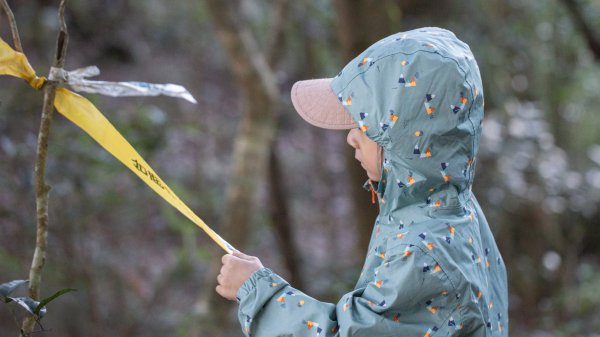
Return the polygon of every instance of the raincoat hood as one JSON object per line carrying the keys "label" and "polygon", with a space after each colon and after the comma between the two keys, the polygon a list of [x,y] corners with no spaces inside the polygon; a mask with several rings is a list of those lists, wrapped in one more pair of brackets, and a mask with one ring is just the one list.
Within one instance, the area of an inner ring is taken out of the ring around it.
{"label": "raincoat hood", "polygon": [[[374,44],[346,65],[330,84],[333,91],[365,134],[384,148],[384,161],[378,191],[382,208],[395,208],[421,202],[430,203],[434,206],[447,207],[464,203],[464,191],[469,189],[473,181],[474,160],[479,143],[483,113],[483,91],[479,70],[470,49],[451,32],[440,28],[425,28],[388,36]],[[392,189],[400,193],[386,194],[387,184],[396,184],[400,189]],[[440,194],[443,189],[448,192]]]}

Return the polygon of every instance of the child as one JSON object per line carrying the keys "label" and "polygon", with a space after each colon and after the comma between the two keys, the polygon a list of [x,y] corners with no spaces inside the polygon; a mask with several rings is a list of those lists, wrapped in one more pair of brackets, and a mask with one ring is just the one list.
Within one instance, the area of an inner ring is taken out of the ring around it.
{"label": "child", "polygon": [[370,178],[369,183],[379,199],[380,213],[376,219],[364,267],[354,290],[344,295],[337,304],[320,302],[293,288],[274,272],[262,266],[258,259],[239,252],[224,256],[217,292],[226,298],[239,301],[239,316],[245,336],[366,336],[370,337],[501,336],[508,336],[507,287],[505,267],[483,213],[471,190],[480,135],[484,101],[479,69],[469,48],[449,31],[437,28],[425,28],[391,35],[374,44],[349,63],[335,78],[300,81],[292,87],[292,101],[299,114],[311,124],[328,129],[350,129],[347,139]]}

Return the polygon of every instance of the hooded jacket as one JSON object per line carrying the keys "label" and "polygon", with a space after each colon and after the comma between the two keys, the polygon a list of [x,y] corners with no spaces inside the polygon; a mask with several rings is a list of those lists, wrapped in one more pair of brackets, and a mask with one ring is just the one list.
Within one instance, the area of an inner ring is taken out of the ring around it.
{"label": "hooded jacket", "polygon": [[354,290],[342,296],[338,303],[324,303],[312,298],[289,285],[285,280],[266,267],[257,271],[238,290],[240,324],[246,336],[261,337],[271,336],[356,337],[508,336],[506,269],[484,215],[471,189],[484,109],[484,99],[479,69],[469,47],[449,31],[437,28],[424,28],[388,36],[371,46],[344,67],[331,83],[332,89],[366,135],[384,149],[384,158],[381,178],[375,188],[379,200],[380,212],[375,222],[364,266]]}

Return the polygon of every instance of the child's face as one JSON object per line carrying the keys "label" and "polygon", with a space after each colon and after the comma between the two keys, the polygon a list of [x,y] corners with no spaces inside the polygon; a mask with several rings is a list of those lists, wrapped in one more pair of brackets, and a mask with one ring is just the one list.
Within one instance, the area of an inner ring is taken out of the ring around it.
{"label": "child's face", "polygon": [[347,136],[347,143],[355,149],[355,158],[360,162],[362,167],[366,171],[369,178],[374,181],[379,181],[381,174],[381,165],[382,161],[381,148],[378,144],[370,139],[361,131],[357,128],[350,130]]}

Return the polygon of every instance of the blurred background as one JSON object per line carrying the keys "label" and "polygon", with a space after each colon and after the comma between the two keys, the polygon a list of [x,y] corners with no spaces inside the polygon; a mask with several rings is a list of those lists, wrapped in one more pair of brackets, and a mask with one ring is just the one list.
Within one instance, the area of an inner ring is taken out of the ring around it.
{"label": "blurred background", "polygon": [[[361,186],[367,178],[345,143],[345,132],[320,130],[307,124],[294,113],[289,97],[290,86],[297,80],[332,76],[369,45],[390,34],[424,26],[447,27],[470,46],[481,68],[486,100],[486,116],[474,190],[482,205],[509,270],[510,336],[600,336],[600,116],[600,2],[596,0],[440,0],[436,1],[348,0],[203,0],[191,1],[131,0],[67,1],[67,21],[70,39],[65,68],[72,69],[94,64],[103,71],[98,79],[177,83],[186,86],[200,103],[196,105],[170,98],[115,98],[87,95],[195,212],[237,248],[256,256],[298,288],[323,301],[335,302],[355,286],[377,209]],[[67,287],[79,289],[50,303],[41,336],[242,336],[235,314],[236,304],[215,297],[214,286],[222,251],[195,226],[168,205],[84,133],[60,115],[55,115],[50,137],[47,179],[51,186],[48,254],[42,280],[43,297]],[[33,172],[42,96],[19,79],[0,77],[0,283],[27,278],[35,243],[35,198]],[[57,31],[57,0],[9,0],[19,25],[24,50],[38,74],[47,74],[53,57]],[[1,336],[18,335],[19,309],[1,305],[0,328]],[[12,41],[4,15],[0,20],[0,35],[7,43]]]}

